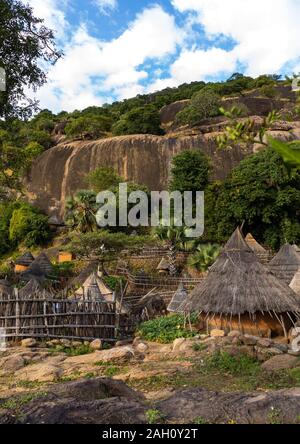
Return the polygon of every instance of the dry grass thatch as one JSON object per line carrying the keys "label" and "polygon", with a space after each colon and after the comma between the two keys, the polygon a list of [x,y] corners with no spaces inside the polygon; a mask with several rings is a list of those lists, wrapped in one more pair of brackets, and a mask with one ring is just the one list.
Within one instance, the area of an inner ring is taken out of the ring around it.
{"label": "dry grass thatch", "polygon": [[207,278],[197,287],[193,290],[187,300],[179,309],[185,312],[193,312],[204,313],[208,315],[240,316],[244,314],[255,315],[255,313],[266,313],[276,315],[286,313],[300,314],[300,300],[290,288],[278,279],[266,268],[260,262],[245,241],[239,229],[237,229],[232,236],[217,260],[211,268]]}
{"label": "dry grass thatch", "polygon": [[295,275],[290,285],[291,289],[298,295],[300,296],[300,267],[299,269]]}
{"label": "dry grass thatch", "polygon": [[276,256],[270,261],[269,266],[270,270],[279,278],[285,282],[289,285],[291,282],[295,274],[300,267],[300,256],[297,252],[294,246],[289,244],[285,244],[280,250]]}
{"label": "dry grass thatch", "polygon": [[19,291],[19,296],[21,299],[24,298],[32,297],[37,296],[42,294],[43,289],[41,285],[37,280],[33,279],[32,279],[20,290]]}
{"label": "dry grass thatch", "polygon": [[252,235],[250,232],[245,238],[246,242],[251,249],[253,251],[257,254],[259,255],[262,254],[268,254],[267,250],[261,245],[260,245]]}
{"label": "dry grass thatch", "polygon": [[4,280],[0,280],[0,295],[11,295],[13,291],[13,290],[9,282],[5,279]]}
{"label": "dry grass thatch", "polygon": [[170,267],[170,263],[169,262],[166,258],[162,258],[158,266],[157,267],[157,271],[164,272],[168,272]]}
{"label": "dry grass thatch", "polygon": [[184,283],[180,283],[178,288],[173,297],[170,303],[167,308],[167,311],[170,312],[175,313],[179,312],[180,308],[180,307],[186,300],[188,296],[188,293],[186,289],[183,284]]}
{"label": "dry grass thatch", "polygon": [[107,302],[114,302],[114,293],[105,283],[102,278],[98,275],[96,271],[93,272],[85,281],[80,288],[76,291],[76,295],[81,296],[89,294],[90,296],[95,297],[99,300],[101,299]]}
{"label": "dry grass thatch", "polygon": [[30,252],[26,252],[20,257],[16,260],[15,264],[17,265],[26,266],[24,267],[29,266],[34,262],[34,258],[32,254]]}
{"label": "dry grass thatch", "polygon": [[53,272],[53,268],[51,263],[47,255],[43,252],[33,261],[32,266],[37,265],[45,276],[50,276]]}

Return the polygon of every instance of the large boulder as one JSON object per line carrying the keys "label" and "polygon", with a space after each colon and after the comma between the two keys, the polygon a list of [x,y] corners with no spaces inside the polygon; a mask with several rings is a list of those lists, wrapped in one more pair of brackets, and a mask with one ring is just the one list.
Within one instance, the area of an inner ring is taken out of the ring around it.
{"label": "large boulder", "polygon": [[289,369],[300,366],[300,360],[298,357],[292,356],[288,354],[282,354],[273,357],[268,360],[262,364],[262,368],[267,371],[271,372],[280,370]]}

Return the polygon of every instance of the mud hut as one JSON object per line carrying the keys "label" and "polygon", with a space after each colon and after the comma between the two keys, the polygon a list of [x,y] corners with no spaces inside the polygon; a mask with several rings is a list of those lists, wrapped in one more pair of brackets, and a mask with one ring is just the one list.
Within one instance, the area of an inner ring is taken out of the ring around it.
{"label": "mud hut", "polygon": [[271,260],[270,254],[262,245],[258,243],[251,233],[248,233],[245,239],[247,244],[251,249],[257,256],[261,262],[265,264],[269,262],[270,258]]}
{"label": "mud hut", "polygon": [[280,250],[277,255],[273,258],[269,264],[269,267],[276,277],[280,278],[283,281],[288,285],[290,284],[296,273],[300,267],[300,255],[296,251],[296,250],[293,246],[289,244],[285,244]]}
{"label": "mud hut", "polygon": [[235,330],[259,336],[271,337],[277,335],[287,335],[288,330],[298,318],[300,313],[300,298],[283,282],[275,277],[268,268],[261,264],[256,256],[245,241],[239,229],[237,229],[228,242],[215,263],[210,269],[208,276],[201,284],[193,290],[185,302],[178,309],[188,314],[194,312],[199,314],[203,324],[208,329],[219,328],[226,331]]}
{"label": "mud hut", "polygon": [[290,286],[290,287],[300,298],[300,267],[299,269],[292,280]]}
{"label": "mud hut", "polygon": [[170,265],[169,261],[165,258],[162,258],[158,266],[157,265],[157,270],[159,274],[165,275],[169,274]]}
{"label": "mud hut", "polygon": [[27,252],[25,253],[15,261],[15,267],[14,269],[16,274],[26,271],[34,261],[34,257],[33,256],[30,252]]}
{"label": "mud hut", "polygon": [[179,285],[179,286],[167,308],[167,311],[173,313],[178,313],[181,305],[185,302],[188,296],[188,293],[182,282]]}

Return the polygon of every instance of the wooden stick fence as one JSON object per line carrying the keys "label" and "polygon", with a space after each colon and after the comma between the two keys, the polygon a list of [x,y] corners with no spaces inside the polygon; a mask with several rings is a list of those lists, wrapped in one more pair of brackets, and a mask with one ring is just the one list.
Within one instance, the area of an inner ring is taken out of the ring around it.
{"label": "wooden stick fence", "polygon": [[18,291],[15,291],[13,295],[0,295],[0,327],[4,328],[6,339],[15,339],[27,337],[32,337],[42,339],[55,339],[90,340],[98,338],[106,342],[115,342],[117,335],[116,312],[116,304],[103,302],[92,300],[87,295],[82,299],[55,299],[43,293],[20,297]]}

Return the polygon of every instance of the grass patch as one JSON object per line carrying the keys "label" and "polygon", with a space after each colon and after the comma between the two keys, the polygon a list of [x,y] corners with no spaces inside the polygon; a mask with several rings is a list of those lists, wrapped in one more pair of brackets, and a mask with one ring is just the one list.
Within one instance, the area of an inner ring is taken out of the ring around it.
{"label": "grass patch", "polygon": [[260,363],[255,359],[245,354],[241,354],[236,356],[232,356],[226,352],[217,352],[211,357],[206,360],[205,371],[215,370],[219,370],[223,374],[229,374],[233,376],[257,376],[260,371]]}
{"label": "grass patch", "polygon": [[200,343],[194,343],[192,346],[193,351],[198,352],[204,351],[207,350],[208,346],[207,344],[202,343],[198,342]]}
{"label": "grass patch", "polygon": [[111,377],[115,376],[121,373],[125,370],[122,367],[114,365],[110,362],[105,362],[99,361],[95,363],[95,365],[101,368],[101,372],[102,372],[104,376]]}
{"label": "grass patch", "polygon": [[15,398],[7,400],[6,400],[0,404],[0,407],[4,409],[14,410],[18,410],[23,406],[34,400],[47,395],[47,393],[45,392],[41,392],[37,393],[32,393],[24,394]]}
{"label": "grass patch", "polygon": [[152,425],[153,424],[162,424],[164,423],[166,418],[164,414],[160,411],[156,409],[150,409],[145,413],[148,424]]}
{"label": "grass patch", "polygon": [[[165,343],[169,343],[173,342],[176,338],[189,338],[194,337],[197,333],[196,331],[192,331],[185,327],[184,316],[182,315],[169,315],[145,322],[139,325],[137,334],[145,340],[154,342]],[[197,323],[197,316],[191,316],[191,320],[192,324]]]}
{"label": "grass patch", "polygon": [[193,424],[198,425],[205,425],[209,423],[202,417],[196,417],[193,422]]}
{"label": "grass patch", "polygon": [[68,347],[61,345],[57,345],[56,347],[50,348],[47,350],[51,353],[64,353],[69,357],[79,356],[88,354],[93,353],[94,350],[91,349],[89,345],[82,344],[81,346],[77,347]]}

